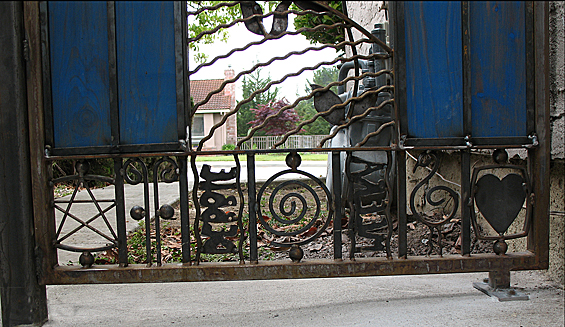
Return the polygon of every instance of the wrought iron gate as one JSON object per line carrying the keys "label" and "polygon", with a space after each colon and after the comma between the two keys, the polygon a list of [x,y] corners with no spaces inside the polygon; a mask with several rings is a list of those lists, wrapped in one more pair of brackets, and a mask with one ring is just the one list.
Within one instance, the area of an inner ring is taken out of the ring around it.
{"label": "wrought iron gate", "polygon": [[[29,104],[35,111],[33,158],[36,210],[35,222],[39,279],[46,284],[158,282],[428,274],[489,271],[492,286],[509,286],[509,271],[548,268],[548,200],[549,140],[547,80],[546,5],[531,2],[476,4],[471,2],[437,3],[390,3],[389,41],[349,18],[344,7],[341,12],[323,2],[280,2],[274,11],[265,14],[254,1],[240,1],[187,11],[185,3],[41,2],[39,7],[27,3],[26,27],[32,52],[30,63],[35,102]],[[231,150],[205,150],[205,145],[250,98],[238,102],[194,147],[190,123],[197,111],[230,84],[270,63],[326,48],[349,49],[341,57],[309,67],[288,67],[289,73],[252,94],[251,98],[305,71],[338,64],[355,72],[325,86],[314,86],[309,94],[281,107],[256,126]],[[347,39],[336,44],[323,44],[261,62],[225,81],[201,101],[190,104],[189,81],[198,70],[251,47],[299,33],[343,29]],[[240,23],[261,38],[187,71],[187,43]],[[517,31],[518,46],[508,45],[506,51],[513,51],[517,76],[511,76],[511,103],[495,104],[503,91],[486,72],[491,69],[501,74],[496,61],[483,63],[482,59],[500,55],[494,50],[496,29],[485,30],[478,16]],[[243,150],[246,141],[266,127],[268,122],[312,98],[318,114],[299,124],[269,150]],[[161,255],[161,222],[174,216],[174,208],[158,200],[163,182],[178,182],[181,263],[166,263]],[[317,119],[325,119],[336,127],[316,148],[287,149],[279,147],[286,139]],[[187,17],[235,6],[242,17],[187,39],[185,35]],[[448,186],[425,187],[438,170],[445,150],[460,154],[460,194]],[[410,216],[429,227],[431,234],[437,236],[426,256],[410,256],[406,241]],[[145,264],[129,264],[126,225],[128,217],[144,222],[146,255]],[[262,186],[255,183],[256,156],[268,153],[285,153],[287,168],[269,178]],[[301,153],[328,153],[332,168],[327,183],[302,169]],[[456,218],[461,220],[461,253],[442,254],[441,228]],[[333,259],[304,258],[303,246],[324,234],[332,234]],[[259,260],[258,229],[270,235],[270,247],[288,250],[289,260]],[[407,155],[419,154],[415,170],[429,167],[430,173],[407,195]],[[288,16],[331,17],[334,23],[291,31],[288,27]],[[197,167],[197,157],[205,155],[232,155],[235,163],[228,171],[216,171],[213,163]],[[109,176],[89,175],[89,159],[112,158],[114,170]],[[75,175],[53,180],[53,162],[70,159],[78,161]],[[145,202],[126,209],[124,187],[142,183]],[[95,199],[90,190],[91,179],[112,183],[115,193],[106,200]],[[68,242],[81,229],[89,229],[104,241],[100,247]],[[69,200],[53,199],[53,184],[74,179],[75,189]],[[494,241],[494,253],[471,254],[472,231],[477,238]],[[507,149],[528,149],[528,166],[508,165]],[[484,150],[494,150],[492,164],[471,167],[470,154]],[[77,252],[82,266],[59,266],[57,256],[60,251]],[[116,264],[94,265],[94,251],[116,251]],[[527,237],[528,251],[507,253],[506,239]],[[97,209],[92,217],[78,217],[70,212],[71,206],[88,202]],[[373,240],[370,249],[379,256],[359,259],[355,253],[364,249],[355,243],[360,238]],[[228,255],[232,260],[224,263],[203,262],[203,255],[217,253]],[[518,233],[507,233],[519,214],[525,222]],[[326,146],[342,133],[348,137],[349,145]],[[415,203],[422,196],[427,205],[437,209],[424,213]],[[349,84],[351,92],[336,95],[330,88]],[[161,28],[134,29],[143,22],[152,22]],[[90,195],[86,200],[75,198],[80,186]],[[368,54],[358,54],[357,44],[372,47]],[[106,212],[116,210],[116,224],[106,218]],[[273,26],[268,33],[263,21],[272,16]],[[65,223],[75,221],[79,226],[67,231]],[[449,26],[430,23],[439,17]],[[56,225],[54,211],[64,216]],[[441,38],[429,39],[437,31]],[[247,184],[240,180],[246,171]],[[189,189],[189,175],[195,183]],[[93,225],[101,221],[104,230]],[[362,35],[353,40],[353,31]],[[341,238],[347,231],[349,242]],[[493,13],[490,6],[502,8]]]}

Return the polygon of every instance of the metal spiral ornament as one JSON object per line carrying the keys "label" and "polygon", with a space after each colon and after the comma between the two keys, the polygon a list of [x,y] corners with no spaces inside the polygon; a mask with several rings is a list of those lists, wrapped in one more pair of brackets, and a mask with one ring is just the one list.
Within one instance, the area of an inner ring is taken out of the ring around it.
{"label": "metal spiral ornament", "polygon": [[[137,185],[142,182],[146,181],[147,177],[147,168],[145,164],[138,158],[130,158],[123,164],[124,170],[124,179],[128,184],[133,185]],[[142,171],[138,171],[140,170],[134,165],[137,164],[141,167]]]}
{"label": "metal spiral ornament", "polygon": [[[179,176],[178,173],[178,165],[176,161],[169,157],[163,157],[155,163],[153,168],[154,176],[159,175],[160,180],[166,183],[170,183],[178,181]],[[160,166],[165,163],[169,164],[169,168],[164,169],[158,174],[159,165]],[[155,182],[158,180],[154,177]]]}
{"label": "metal spiral ornament", "polygon": [[[443,215],[440,219],[432,220],[429,217],[421,215],[416,209],[415,202],[415,197],[420,188],[427,184],[430,180],[437,172],[442,161],[431,150],[421,153],[413,171],[414,173],[418,167],[426,167],[431,166],[431,170],[427,176],[415,186],[410,196],[410,208],[414,217],[419,221],[429,227],[431,236],[433,236],[434,229],[437,231],[438,237],[439,254],[442,255],[442,245],[441,247],[442,235],[438,227],[448,222],[454,217],[457,212],[459,204],[459,194],[451,188],[442,185],[433,187],[426,191],[425,192],[425,200],[431,205],[437,207],[446,204],[446,198],[441,198],[437,201],[433,199],[433,194],[442,191],[446,192],[449,197],[453,202],[452,208],[448,215]],[[432,237],[430,237],[430,248],[427,254],[431,254],[433,247]]]}
{"label": "metal spiral ornament", "polygon": [[[268,197],[268,212],[263,211],[262,204],[258,209],[258,219],[262,226],[270,233],[277,236],[300,237],[298,241],[272,241],[270,246],[281,247],[289,247],[293,245],[304,245],[316,239],[326,229],[333,217],[333,210],[331,206],[331,194],[323,182],[311,174],[297,169],[298,160],[286,160],[292,163],[291,169],[281,171],[267,180],[258,193],[256,202],[260,204],[268,187],[280,177],[287,174],[299,174],[305,176],[323,190],[327,201],[327,216],[322,211],[322,202],[314,187],[301,180],[288,180],[278,183]],[[278,201],[277,197],[286,192]],[[310,230],[315,227],[315,231]]]}

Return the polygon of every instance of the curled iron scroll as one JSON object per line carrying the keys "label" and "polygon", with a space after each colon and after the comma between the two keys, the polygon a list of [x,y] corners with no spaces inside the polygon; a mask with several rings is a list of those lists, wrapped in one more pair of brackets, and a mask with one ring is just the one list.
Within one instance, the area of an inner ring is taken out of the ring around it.
{"label": "curled iron scroll", "polygon": [[[333,214],[333,209],[330,204],[332,199],[331,194],[323,182],[311,174],[300,170],[296,167],[278,172],[266,181],[257,194],[257,203],[260,204],[263,197],[268,187],[276,181],[279,177],[289,174],[298,174],[306,177],[315,183],[317,187],[321,188],[326,197],[328,205],[327,207],[328,211],[325,216],[322,212],[322,202],[313,187],[304,181],[296,180],[289,180],[283,181],[274,188],[268,198],[268,212],[263,212],[261,205],[259,205],[258,216],[258,220],[265,229],[270,233],[277,236],[295,236],[301,239],[297,241],[272,241],[271,245],[277,247],[289,247],[293,245],[304,245],[318,238],[326,229],[332,220]],[[293,191],[289,191],[280,198],[280,202],[276,203],[276,199],[280,192],[285,192],[284,187],[294,187]],[[314,207],[308,205],[306,197],[313,199]],[[303,225],[298,226],[292,230],[287,228],[295,226],[302,221]],[[314,226],[316,232],[309,233]],[[269,213],[271,217],[264,214]],[[294,165],[298,162],[293,161]]]}
{"label": "curled iron scroll", "polygon": [[[452,210],[447,214],[443,215],[437,219],[433,220],[421,214],[416,210],[415,201],[415,197],[418,190],[428,183],[431,178],[437,173],[441,162],[434,152],[430,151],[421,153],[414,168],[414,173],[418,167],[425,167],[432,166],[431,170],[427,176],[415,186],[410,196],[410,208],[414,217],[419,221],[429,227],[431,235],[435,229],[438,235],[439,254],[442,255],[442,248],[441,244],[442,240],[442,235],[438,227],[450,221],[456,215],[459,205],[459,194],[449,187],[440,185],[431,188],[425,192],[425,200],[431,205],[436,207],[447,203],[445,198],[434,200],[433,194],[442,191],[446,192],[449,197],[449,199],[453,201]],[[428,253],[431,254],[433,247],[433,242],[429,242],[430,247]]]}

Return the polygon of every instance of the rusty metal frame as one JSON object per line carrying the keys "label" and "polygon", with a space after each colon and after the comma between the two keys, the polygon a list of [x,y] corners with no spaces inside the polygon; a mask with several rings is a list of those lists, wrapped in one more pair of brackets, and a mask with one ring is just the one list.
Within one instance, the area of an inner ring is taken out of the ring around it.
{"label": "rusty metal frame", "polygon": [[[249,211],[256,213],[255,199],[254,156],[261,153],[288,153],[286,149],[261,150],[207,151],[189,149],[182,151],[165,151],[150,153],[122,154],[109,153],[101,154],[83,153],[70,156],[46,156],[44,152],[45,129],[43,117],[45,109],[44,95],[48,93],[49,85],[42,84],[46,62],[42,63],[40,48],[46,44],[41,42],[39,18],[39,4],[35,2],[26,2],[25,22],[32,58],[28,63],[28,103],[30,122],[33,188],[37,253],[41,267],[37,273],[41,284],[79,284],[197,281],[238,280],[260,280],[264,279],[431,274],[475,272],[507,272],[515,270],[547,269],[549,258],[549,152],[550,137],[549,119],[548,4],[544,2],[527,2],[533,7],[535,76],[535,121],[538,145],[528,149],[528,167],[532,182],[533,192],[536,196],[531,230],[528,236],[528,252],[501,255],[490,254],[470,255],[468,248],[463,248],[463,254],[425,257],[408,257],[406,246],[406,154],[409,144],[402,143],[400,129],[391,146],[375,147],[362,147],[364,151],[394,151],[397,155],[397,206],[399,222],[399,248],[396,258],[375,258],[344,260],[340,255],[328,260],[309,260],[298,263],[258,261],[256,250],[251,249],[250,262],[239,262],[215,264],[202,262],[193,266],[190,261],[190,250],[183,240],[183,252],[187,250],[188,258],[184,257],[182,263],[158,266],[136,265],[106,265],[88,269],[57,266],[57,254],[52,245],[52,238],[55,234],[53,212],[49,205],[52,200],[52,192],[49,186],[50,164],[53,160],[64,159],[116,158],[116,168],[121,167],[121,159],[161,156],[173,156],[178,160],[181,179],[180,188],[187,188],[186,176],[189,157],[195,174],[195,159],[198,155],[221,154],[247,154],[250,194]],[[469,148],[462,140],[444,141],[409,145],[418,149],[461,150],[462,160],[462,186],[470,189],[470,171],[463,168],[469,163]],[[361,149],[360,148],[314,148],[293,150],[300,152],[332,152],[333,161],[339,163],[339,152]],[[462,205],[463,237],[468,239],[469,213]],[[402,79],[404,73],[400,64],[403,59],[394,55],[395,80]],[[472,148],[514,147],[514,145],[486,142],[482,144],[475,142]],[[343,209],[334,198],[334,222],[342,221]],[[396,116],[403,127],[402,116],[398,110],[403,105],[401,97],[395,101]],[[188,227],[188,209],[183,207],[183,238]],[[334,231],[335,241],[341,248],[341,231],[337,227]],[[181,200],[188,203],[188,192],[181,191]],[[336,197],[340,196],[338,183],[334,183]],[[469,193],[462,193],[463,204],[469,197]],[[402,85],[395,93],[403,93]]]}

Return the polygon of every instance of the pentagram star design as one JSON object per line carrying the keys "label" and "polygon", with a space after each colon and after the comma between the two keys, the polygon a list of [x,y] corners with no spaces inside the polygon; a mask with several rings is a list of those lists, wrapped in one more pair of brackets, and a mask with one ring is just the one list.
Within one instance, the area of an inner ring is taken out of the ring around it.
{"label": "pentagram star design", "polygon": [[[71,248],[75,250],[81,250],[77,246],[62,245],[61,243],[84,228],[87,228],[104,238],[116,246],[118,238],[107,218],[106,213],[116,207],[116,202],[114,199],[108,200],[97,200],[86,182],[84,182],[83,178],[77,177],[77,183],[69,200],[56,200],[53,207],[63,213],[63,216],[56,233],[56,239],[55,246],[62,246],[66,248]],[[97,210],[97,213],[88,219],[84,220],[71,213],[71,209],[74,203],[93,203]],[[66,222],[68,217],[81,224],[67,233],[61,235]],[[76,199],[76,194],[77,196],[81,184],[86,186],[85,188],[89,195],[90,199],[86,200],[80,200]],[[108,230],[104,231],[90,225],[93,222],[101,217]],[[88,249],[93,251],[102,250],[107,248],[107,245],[98,249]],[[61,207],[58,203],[67,203],[66,208]],[[103,208],[102,205],[104,203],[109,204]],[[111,235],[107,235],[109,231]]]}

